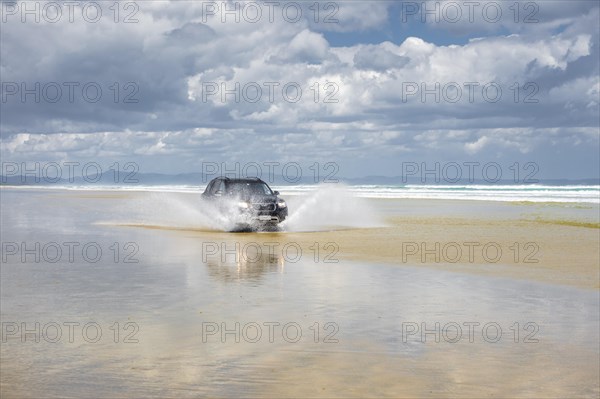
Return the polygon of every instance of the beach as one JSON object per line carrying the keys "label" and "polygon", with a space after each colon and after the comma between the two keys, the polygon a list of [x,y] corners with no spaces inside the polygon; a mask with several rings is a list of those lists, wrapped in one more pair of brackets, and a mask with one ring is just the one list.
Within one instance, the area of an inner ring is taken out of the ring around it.
{"label": "beach", "polygon": [[73,190],[42,188],[2,188],[1,349],[2,397],[73,397],[91,393],[98,397],[476,397],[597,397],[600,393],[599,369],[600,217],[598,203],[396,198],[357,198],[341,188],[286,196],[291,215],[278,232],[230,233],[204,209],[197,192],[153,192],[129,190]]}
{"label": "beach", "polygon": [[600,399],[600,1],[368,1],[281,2],[229,1],[0,1],[0,399],[95,398],[388,398],[392,399],[437,398]]}

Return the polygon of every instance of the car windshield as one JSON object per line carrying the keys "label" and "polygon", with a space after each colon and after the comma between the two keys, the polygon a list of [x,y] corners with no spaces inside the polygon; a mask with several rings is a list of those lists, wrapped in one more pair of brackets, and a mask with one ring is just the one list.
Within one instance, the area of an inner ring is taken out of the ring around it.
{"label": "car windshield", "polygon": [[271,190],[268,185],[262,182],[231,182],[227,184],[227,193],[230,195],[241,195],[245,196],[252,195],[271,195],[273,194]]}

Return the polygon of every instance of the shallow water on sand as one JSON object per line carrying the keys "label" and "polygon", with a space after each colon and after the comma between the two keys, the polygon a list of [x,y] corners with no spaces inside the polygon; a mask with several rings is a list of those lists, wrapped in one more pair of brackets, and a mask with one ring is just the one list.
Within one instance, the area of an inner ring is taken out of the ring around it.
{"label": "shallow water on sand", "polygon": [[[598,397],[599,291],[526,281],[454,273],[411,266],[398,266],[343,261],[326,242],[317,242],[313,250],[299,254],[295,246],[280,239],[287,233],[236,234],[200,229],[151,228],[113,224],[129,212],[127,197],[83,197],[68,193],[2,191],[2,258],[1,271],[2,365],[1,397],[137,396],[170,397],[308,396],[343,397],[419,396]],[[35,250],[24,253],[22,243]],[[62,257],[56,254],[57,245],[63,249]],[[67,246],[74,247],[70,260]]]}

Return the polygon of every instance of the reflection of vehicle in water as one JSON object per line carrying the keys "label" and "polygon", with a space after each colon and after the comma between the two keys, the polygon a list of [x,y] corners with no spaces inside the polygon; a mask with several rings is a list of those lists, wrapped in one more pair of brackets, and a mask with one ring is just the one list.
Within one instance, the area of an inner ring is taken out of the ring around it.
{"label": "reflection of vehicle in water", "polygon": [[288,216],[287,204],[283,199],[278,197],[279,191],[273,191],[265,182],[258,178],[233,179],[226,177],[219,177],[212,180],[207,186],[201,197],[214,202],[222,212],[233,217],[235,222],[235,230],[272,230]]}
{"label": "reflection of vehicle in water", "polygon": [[234,282],[242,280],[251,280],[258,281],[265,275],[276,273],[282,273],[285,265],[285,259],[276,251],[270,246],[263,245],[253,242],[243,244],[238,242],[224,242],[222,243],[208,243],[203,246],[203,257],[210,276],[225,282]]}

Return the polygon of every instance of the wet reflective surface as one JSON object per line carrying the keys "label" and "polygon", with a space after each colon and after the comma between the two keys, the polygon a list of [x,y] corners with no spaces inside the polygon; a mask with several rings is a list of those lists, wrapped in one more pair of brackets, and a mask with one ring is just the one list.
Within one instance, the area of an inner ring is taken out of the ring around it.
{"label": "wet reflective surface", "polygon": [[1,276],[2,348],[2,397],[137,396],[169,397],[310,396],[391,396],[500,396],[549,397],[598,395],[599,291],[504,278],[493,278],[428,269],[412,265],[399,266],[344,261],[323,241],[301,251],[281,233],[243,234],[116,226],[95,224],[117,200],[113,198],[80,199],[34,192],[26,194],[2,191],[2,230],[3,252]]}

